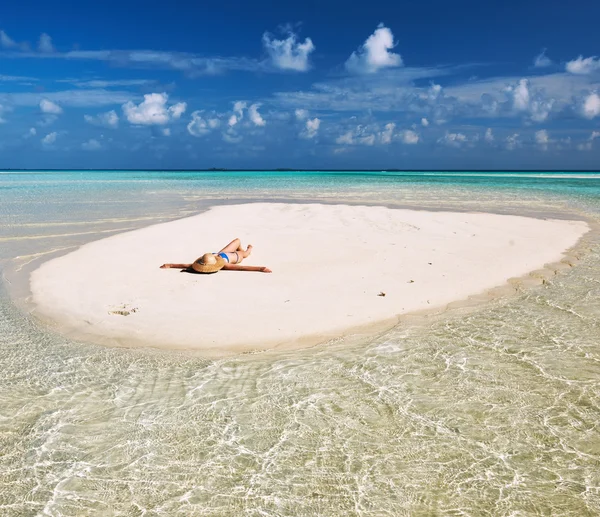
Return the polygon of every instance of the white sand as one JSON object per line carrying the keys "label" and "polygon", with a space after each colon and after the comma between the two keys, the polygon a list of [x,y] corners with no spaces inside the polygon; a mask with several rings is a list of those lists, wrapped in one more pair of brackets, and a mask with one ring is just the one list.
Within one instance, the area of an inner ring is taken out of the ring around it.
{"label": "white sand", "polygon": [[[141,345],[170,348],[214,349],[222,351],[264,349],[292,343],[315,344],[359,327],[395,318],[400,314],[438,307],[475,295],[558,260],[589,228],[585,222],[541,219],[479,213],[430,212],[341,205],[263,203],[215,207],[207,213],[114,236],[84,246],[76,251],[46,263],[33,273],[30,281],[36,313],[72,335],[114,345]],[[175,269],[158,269],[164,262],[191,262],[205,252],[216,252],[236,236],[254,245],[254,253],[243,264],[270,266],[273,274],[225,271],[210,275],[187,274]],[[114,314],[120,310],[129,311],[129,315]]]}

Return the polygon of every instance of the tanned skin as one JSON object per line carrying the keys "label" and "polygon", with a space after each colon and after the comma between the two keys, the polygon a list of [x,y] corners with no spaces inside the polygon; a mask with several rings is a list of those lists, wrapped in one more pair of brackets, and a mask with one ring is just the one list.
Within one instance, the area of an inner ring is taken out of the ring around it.
{"label": "tanned skin", "polygon": [[[246,250],[243,249],[239,238],[236,238],[221,250],[218,252],[227,254],[230,263],[225,264],[222,270],[241,271],[252,271],[269,273],[273,272],[268,267],[262,266],[245,266],[239,265],[242,261],[250,255],[252,251],[252,245],[247,246]],[[172,263],[168,263],[160,266],[160,268],[175,268],[185,270],[192,270],[191,268],[192,264]]]}

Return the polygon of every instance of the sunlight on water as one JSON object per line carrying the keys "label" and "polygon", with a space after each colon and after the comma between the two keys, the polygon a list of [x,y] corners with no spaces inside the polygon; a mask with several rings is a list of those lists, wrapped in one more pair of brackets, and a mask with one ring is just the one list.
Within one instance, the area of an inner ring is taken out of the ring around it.
{"label": "sunlight on water", "polygon": [[[72,341],[42,327],[10,301],[5,288],[0,295],[0,515],[201,515],[228,516],[329,515],[599,515],[600,503],[600,248],[592,239],[578,265],[545,284],[463,314],[455,313],[417,325],[403,325],[358,344],[337,343],[294,352],[253,354],[215,361],[157,350],[110,349]],[[9,290],[43,260],[115,232],[198,212],[215,202],[268,198],[376,203],[431,208],[454,208],[599,217],[600,179],[455,177],[427,179],[423,177],[295,174],[212,176],[178,174],[45,174],[1,176],[0,186],[0,258]]]}

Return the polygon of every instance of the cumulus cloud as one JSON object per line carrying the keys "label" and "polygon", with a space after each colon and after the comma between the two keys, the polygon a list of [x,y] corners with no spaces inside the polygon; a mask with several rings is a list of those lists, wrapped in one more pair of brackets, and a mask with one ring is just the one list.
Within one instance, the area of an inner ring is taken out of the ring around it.
{"label": "cumulus cloud", "polygon": [[427,127],[429,126],[429,122],[427,118],[423,117],[422,119],[421,117],[421,124],[423,127]]}
{"label": "cumulus cloud", "polygon": [[395,134],[396,124],[391,122],[384,125],[382,130],[378,125],[367,126],[359,125],[335,138],[336,143],[346,145],[361,145],[372,146],[376,144],[387,145],[398,139],[405,144],[415,144],[419,142],[419,136],[416,132],[409,130],[402,131]]}
{"label": "cumulus cloud", "polygon": [[261,127],[266,125],[266,121],[263,118],[258,111],[260,104],[256,103],[251,105],[248,109],[248,115],[250,119],[255,126]]}
{"label": "cumulus cloud", "polygon": [[52,53],[56,51],[53,45],[51,37],[45,33],[41,33],[38,44],[38,51],[42,53]]}
{"label": "cumulus cloud", "polygon": [[84,120],[90,124],[110,128],[118,128],[119,118],[117,114],[113,109],[105,113],[101,113],[95,116],[89,115],[84,115]]}
{"label": "cumulus cloud", "polygon": [[589,119],[592,119],[599,115],[600,115],[600,97],[597,93],[593,93],[586,97],[583,104],[582,109],[583,116]]}
{"label": "cumulus cloud", "polygon": [[592,150],[593,142],[596,138],[600,138],[600,131],[593,131],[587,141],[583,143],[581,143],[577,145],[577,149],[581,151],[590,151]]}
{"label": "cumulus cloud", "polygon": [[466,144],[468,140],[466,135],[462,133],[455,133],[447,132],[444,136],[438,139],[438,143],[445,145],[450,147],[459,148]]}
{"label": "cumulus cloud", "polygon": [[62,108],[57,104],[47,99],[42,99],[39,104],[41,112],[46,114],[57,115],[63,113]]}
{"label": "cumulus cloud", "polygon": [[555,101],[554,99],[547,99],[539,98],[531,101],[529,111],[531,120],[535,122],[544,122],[548,117],[554,105]]}
{"label": "cumulus cloud", "polygon": [[295,113],[295,117],[299,120],[303,120],[307,119],[309,115],[308,110],[304,109],[296,109],[294,113]]}
{"label": "cumulus cloud", "polygon": [[316,118],[306,120],[305,128],[300,134],[301,138],[312,139],[317,136],[319,128],[320,128],[321,120],[315,117]]}
{"label": "cumulus cloud", "polygon": [[522,79],[514,86],[509,86],[507,91],[512,95],[513,107],[516,111],[526,111],[529,107],[530,96],[529,95],[529,83],[527,79]]}
{"label": "cumulus cloud", "polygon": [[89,151],[93,151],[101,149],[101,145],[99,141],[95,139],[91,139],[86,142],[82,143],[81,148],[84,150]]}
{"label": "cumulus cloud", "polygon": [[173,120],[179,119],[185,111],[187,107],[186,102],[176,103],[167,108],[168,96],[166,93],[152,93],[144,95],[144,101],[137,105],[130,101],[124,104],[122,108],[126,118],[131,124],[140,125],[164,125]]}
{"label": "cumulus cloud", "polygon": [[31,127],[28,134],[31,136],[35,136],[37,133],[37,131],[35,127]]}
{"label": "cumulus cloud", "polygon": [[551,141],[547,130],[540,130],[535,132],[535,139],[536,143],[542,150],[547,151],[548,149],[548,145]]}
{"label": "cumulus cloud", "polygon": [[228,121],[228,125],[231,127],[235,126],[239,122],[243,119],[244,113],[245,108],[246,110],[247,104],[245,101],[235,101],[233,108],[233,115],[231,115]]}
{"label": "cumulus cloud", "polygon": [[484,139],[487,143],[491,143],[494,142],[494,137],[493,132],[491,128],[487,128],[486,133],[485,131]]}
{"label": "cumulus cloud", "polygon": [[534,58],[534,64],[533,62],[534,67],[539,68],[544,68],[552,65],[552,60],[547,57],[546,53],[546,49],[544,49],[541,53]]}
{"label": "cumulus cloud", "polygon": [[517,113],[524,113],[528,115],[533,122],[542,122],[546,120],[551,112],[556,100],[545,96],[543,91],[539,90],[532,92],[530,88],[530,84],[528,79],[520,79],[516,85],[511,85],[505,89],[511,101],[513,111]]}
{"label": "cumulus cloud", "polygon": [[367,127],[359,125],[354,129],[349,131],[337,137],[335,141],[339,144],[348,145],[364,145],[371,146],[375,144],[376,137],[374,133],[368,131]]}
{"label": "cumulus cloud", "polygon": [[48,134],[42,139],[42,143],[45,145],[52,145],[56,141],[58,134],[57,132],[52,132]]}
{"label": "cumulus cloud", "polygon": [[400,139],[403,144],[409,145],[413,145],[418,144],[420,140],[420,136],[415,131],[409,130],[405,130],[400,133]]}
{"label": "cumulus cloud", "polygon": [[289,31],[288,38],[280,40],[276,39],[266,31],[262,37],[263,45],[269,56],[272,64],[276,68],[284,70],[306,71],[310,68],[309,55],[316,49],[311,39],[307,37],[302,43],[297,40],[297,35]]}
{"label": "cumulus cloud", "polygon": [[600,59],[595,56],[584,58],[580,55],[578,58],[568,62],[566,65],[566,70],[572,74],[587,75],[600,70]]}
{"label": "cumulus cloud", "polygon": [[519,139],[519,135],[518,133],[514,133],[514,134],[507,137],[506,140],[506,148],[511,151],[521,146],[521,143]]}
{"label": "cumulus cloud", "polygon": [[217,128],[220,124],[220,120],[214,117],[212,118],[203,116],[203,111],[194,111],[192,114],[192,118],[187,127],[188,132],[192,135],[196,137],[201,137],[209,134],[212,130]]}
{"label": "cumulus cloud", "polygon": [[379,133],[379,139],[382,144],[386,144],[386,145],[391,143],[393,138],[393,133],[396,125],[393,123],[389,123],[384,126],[384,130]]}
{"label": "cumulus cloud", "polygon": [[394,43],[393,32],[382,24],[380,24],[373,34],[369,36],[363,45],[356,51],[351,54],[345,65],[348,70],[357,73],[373,73],[383,68],[398,67],[403,64],[401,56],[390,51],[397,45]]}

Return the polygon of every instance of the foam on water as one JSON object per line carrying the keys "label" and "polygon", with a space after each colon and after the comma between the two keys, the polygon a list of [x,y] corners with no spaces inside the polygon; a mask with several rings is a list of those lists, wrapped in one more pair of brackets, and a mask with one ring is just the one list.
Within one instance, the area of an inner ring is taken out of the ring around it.
{"label": "foam on water", "polygon": [[274,186],[262,175],[247,175],[240,186],[227,175],[178,179],[137,173],[87,179],[85,183],[45,174],[46,188],[36,183],[37,175],[3,176],[0,185],[11,184],[0,199],[0,236],[8,240],[0,247],[0,259],[10,284],[0,289],[0,509],[2,515],[427,515],[597,515],[600,511],[600,246],[589,240],[576,267],[553,277],[550,282],[464,313],[450,314],[353,342],[339,341],[302,351],[254,354],[213,361],[175,352],[104,348],[72,341],[40,325],[10,300],[6,291],[41,261],[119,228],[150,224],[205,209],[207,202],[279,197],[301,201],[315,198],[431,208],[454,208],[598,217],[600,180],[587,178],[562,187],[548,179],[524,186],[508,177],[482,186],[478,179],[410,180],[360,176],[358,183],[338,177],[278,175]]}

